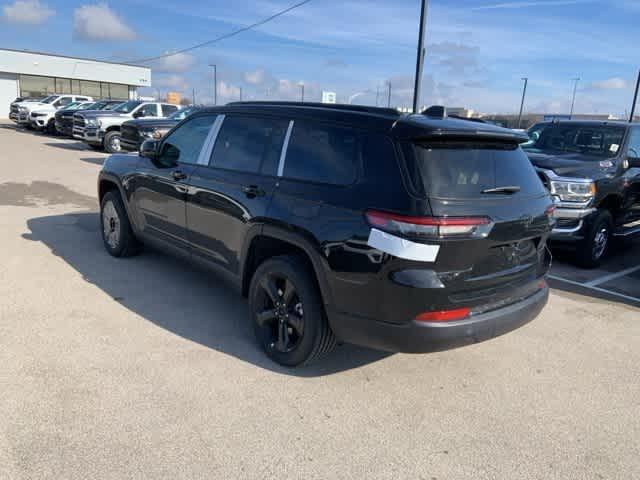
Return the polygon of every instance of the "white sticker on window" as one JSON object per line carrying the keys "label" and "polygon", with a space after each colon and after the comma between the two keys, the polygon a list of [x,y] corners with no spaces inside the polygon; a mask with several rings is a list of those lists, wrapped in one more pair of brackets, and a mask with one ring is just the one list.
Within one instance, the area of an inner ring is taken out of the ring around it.
{"label": "white sticker on window", "polygon": [[610,152],[615,153],[617,153],[619,149],[619,145],[617,144],[611,144],[610,148]]}

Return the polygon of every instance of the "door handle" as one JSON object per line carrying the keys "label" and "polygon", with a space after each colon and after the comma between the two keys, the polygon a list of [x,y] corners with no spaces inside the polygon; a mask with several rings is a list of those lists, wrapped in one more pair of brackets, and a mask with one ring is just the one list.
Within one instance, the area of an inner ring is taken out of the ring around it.
{"label": "door handle", "polygon": [[177,181],[183,180],[187,178],[187,175],[183,172],[179,170],[176,170],[172,172],[172,177]]}
{"label": "door handle", "polygon": [[243,186],[242,188],[242,192],[249,198],[254,198],[258,196],[264,196],[265,192],[257,186],[255,185],[250,185],[248,186]]}

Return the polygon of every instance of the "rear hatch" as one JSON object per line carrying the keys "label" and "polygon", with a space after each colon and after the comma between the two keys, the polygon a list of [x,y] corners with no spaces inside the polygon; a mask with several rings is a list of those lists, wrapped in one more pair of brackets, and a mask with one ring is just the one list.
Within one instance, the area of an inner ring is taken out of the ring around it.
{"label": "rear hatch", "polygon": [[478,223],[477,228],[467,230],[462,226],[459,231],[453,229],[437,238],[423,239],[425,243],[437,242],[440,246],[435,266],[440,278],[447,288],[450,302],[454,304],[480,305],[505,301],[535,286],[548,267],[549,258],[545,243],[552,226],[552,201],[527,157],[514,140],[472,138],[430,139],[407,142],[403,146],[408,181],[416,196],[427,198],[430,211],[416,212],[412,214],[448,219],[450,223]]}

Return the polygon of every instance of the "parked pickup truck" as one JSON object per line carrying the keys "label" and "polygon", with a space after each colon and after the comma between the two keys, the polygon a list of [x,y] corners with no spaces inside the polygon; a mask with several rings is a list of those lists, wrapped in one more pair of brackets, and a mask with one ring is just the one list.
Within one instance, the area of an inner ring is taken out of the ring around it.
{"label": "parked pickup truck", "polygon": [[152,117],[159,118],[164,118],[179,110],[180,106],[162,103],[131,100],[120,105],[111,111],[89,112],[79,112],[74,115],[73,137],[83,141],[96,150],[102,148],[111,154],[121,152],[122,148],[120,143],[121,135],[121,125],[126,121],[131,119]]}
{"label": "parked pickup truck", "polygon": [[52,95],[38,102],[21,102],[18,104],[18,116],[17,123],[28,128],[44,129],[54,127],[54,116],[56,111],[74,102],[79,102],[92,101],[93,97],[78,95],[70,95],[64,94],[62,95]]}
{"label": "parked pickup truck", "polygon": [[142,142],[148,139],[160,139],[177,124],[188,116],[198,111],[199,107],[188,107],[177,111],[166,118],[148,118],[129,120],[123,123],[121,127],[121,148],[126,151],[138,151]]}
{"label": "parked pickup truck", "polygon": [[536,124],[529,130],[531,141],[523,146],[544,184],[554,198],[556,223],[550,238],[552,245],[573,249],[577,263],[586,268],[596,267],[609,248],[613,237],[626,238],[640,234],[640,124],[604,121],[561,121]]}
{"label": "parked pickup truck", "polygon": [[82,111],[86,113],[89,111],[93,111],[110,110],[125,102],[118,100],[98,100],[100,101],[82,103],[70,108],[66,108],[58,110],[55,115],[55,127],[58,134],[71,137],[73,136],[73,126],[74,114]]}

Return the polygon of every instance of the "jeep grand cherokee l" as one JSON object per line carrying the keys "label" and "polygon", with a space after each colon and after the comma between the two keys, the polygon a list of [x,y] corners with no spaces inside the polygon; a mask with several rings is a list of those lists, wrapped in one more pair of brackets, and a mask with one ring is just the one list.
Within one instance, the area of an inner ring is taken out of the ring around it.
{"label": "jeep grand cherokee l", "polygon": [[204,109],[178,124],[160,141],[146,140],[138,155],[113,155],[106,160],[98,180],[103,242],[107,252],[116,257],[132,256],[144,243],[179,253],[220,273],[248,297],[257,341],[272,360],[289,367],[306,363],[331,350],[337,340],[390,351],[427,352],[482,341],[514,329],[532,320],[547,302],[548,290],[544,278],[550,260],[546,244],[553,222],[553,202],[519,144],[527,137],[499,127],[460,120],[419,115],[401,116],[392,109],[335,105],[256,102]]}
{"label": "jeep grand cherokee l", "polygon": [[614,238],[629,238],[640,234],[640,125],[633,123],[593,121],[562,121],[536,125],[539,134],[523,147],[554,199],[557,207],[555,214],[557,223],[550,237],[552,245],[574,251],[578,265],[589,268],[597,266],[609,248]]}

